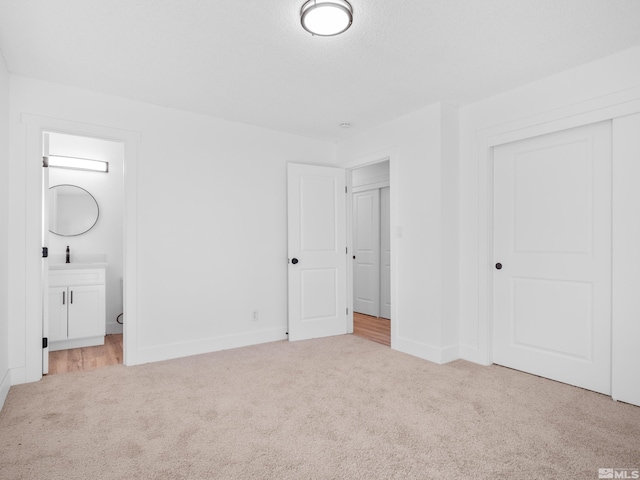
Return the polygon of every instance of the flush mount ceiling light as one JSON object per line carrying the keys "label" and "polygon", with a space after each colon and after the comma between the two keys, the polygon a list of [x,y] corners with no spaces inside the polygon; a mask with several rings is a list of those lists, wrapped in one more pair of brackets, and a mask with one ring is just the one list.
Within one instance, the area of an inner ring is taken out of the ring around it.
{"label": "flush mount ceiling light", "polygon": [[48,158],[48,166],[51,167],[63,168],[79,170],[84,170],[100,172],[108,172],[108,162],[96,160],[73,157],[50,155]]}
{"label": "flush mount ceiling light", "polygon": [[332,36],[341,34],[351,26],[353,19],[353,10],[351,5],[345,0],[309,0],[303,4],[300,14],[302,27],[313,35],[322,36]]}

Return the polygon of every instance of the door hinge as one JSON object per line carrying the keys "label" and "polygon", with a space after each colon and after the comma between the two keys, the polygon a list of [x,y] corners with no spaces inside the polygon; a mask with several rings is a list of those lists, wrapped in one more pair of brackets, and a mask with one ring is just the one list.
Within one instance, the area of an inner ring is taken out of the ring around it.
{"label": "door hinge", "polygon": [[49,167],[49,161],[48,157],[44,156],[42,157],[43,161],[42,164],[43,168],[45,168]]}
{"label": "door hinge", "polygon": [[348,188],[349,187],[345,186],[345,193],[348,193]]}
{"label": "door hinge", "polygon": [[47,258],[48,256],[48,247],[42,247],[42,258]]}
{"label": "door hinge", "polygon": [[348,254],[348,247],[345,248],[345,253]]}
{"label": "door hinge", "polygon": [[346,313],[348,316],[349,312],[348,308],[346,308],[346,309]]}
{"label": "door hinge", "polygon": [[42,340],[42,347],[43,349],[48,347],[48,338],[46,337],[45,336]]}

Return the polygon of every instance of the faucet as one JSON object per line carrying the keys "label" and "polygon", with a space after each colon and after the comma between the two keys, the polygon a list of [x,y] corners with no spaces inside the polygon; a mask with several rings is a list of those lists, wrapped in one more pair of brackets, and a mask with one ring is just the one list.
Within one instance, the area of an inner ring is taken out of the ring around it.
{"label": "faucet", "polygon": [[66,248],[66,262],[67,264],[70,263],[70,248],[68,245]]}

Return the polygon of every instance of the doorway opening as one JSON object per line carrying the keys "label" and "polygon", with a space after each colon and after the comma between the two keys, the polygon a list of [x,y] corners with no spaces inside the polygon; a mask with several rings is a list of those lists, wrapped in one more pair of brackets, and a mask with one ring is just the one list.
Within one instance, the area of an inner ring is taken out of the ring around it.
{"label": "doorway opening", "polygon": [[43,158],[83,159],[108,163],[106,171],[93,171],[80,168],[54,166],[53,162],[44,164],[42,206],[43,217],[42,236],[43,244],[48,250],[48,256],[43,265],[42,277],[43,293],[43,330],[46,334],[48,347],[43,353],[43,373],[55,374],[78,370],[86,370],[123,362],[124,282],[124,143],[100,138],[45,131],[43,135]]}
{"label": "doorway opening", "polygon": [[391,253],[390,162],[387,160],[351,170],[352,203],[353,297],[353,334],[389,346],[391,334]]}

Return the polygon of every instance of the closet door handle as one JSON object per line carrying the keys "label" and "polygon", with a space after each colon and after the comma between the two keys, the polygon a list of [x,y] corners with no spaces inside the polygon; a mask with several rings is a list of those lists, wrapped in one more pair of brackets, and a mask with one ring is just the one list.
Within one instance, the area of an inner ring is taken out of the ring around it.
{"label": "closet door handle", "polygon": [[65,305],[65,293],[67,292],[63,291],[62,294],[63,292],[62,299],[62,304]]}
{"label": "closet door handle", "polygon": [[73,304],[73,292],[71,289],[70,294],[70,304]]}

